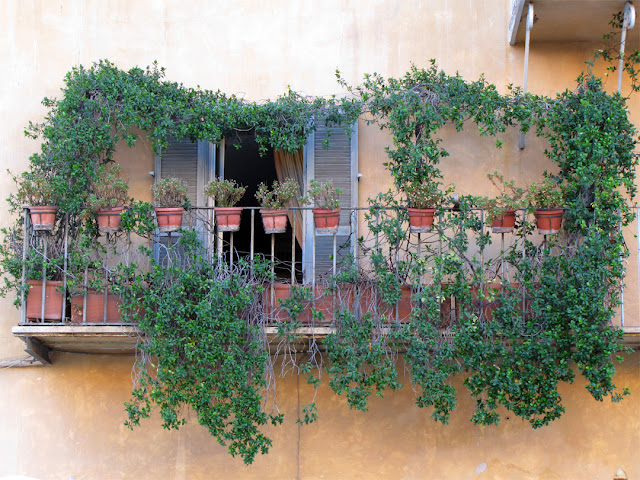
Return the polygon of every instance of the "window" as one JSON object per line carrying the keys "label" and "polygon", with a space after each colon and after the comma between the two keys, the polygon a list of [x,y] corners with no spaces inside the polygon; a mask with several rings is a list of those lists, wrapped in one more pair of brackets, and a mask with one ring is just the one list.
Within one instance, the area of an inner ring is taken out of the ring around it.
{"label": "window", "polygon": [[[163,155],[155,159],[155,180],[168,177],[182,178],[189,186],[188,197],[192,206],[211,206],[204,194],[204,187],[215,175],[233,179],[249,188],[239,206],[258,206],[254,196],[257,186],[261,181],[270,184],[278,177],[275,166],[273,151],[262,157],[258,155],[257,145],[251,135],[241,135],[233,141],[241,146],[237,148],[229,142],[223,142],[218,147],[208,142],[171,141]],[[315,132],[311,134],[303,152],[303,175],[305,187],[313,177],[320,182],[333,181],[334,185],[342,190],[341,200],[342,210],[339,230],[335,237],[338,259],[353,252],[353,243],[357,237],[357,215],[353,209],[357,206],[357,174],[358,170],[357,151],[357,125],[350,139],[340,127],[328,128],[321,124]],[[297,239],[295,256],[298,279],[311,280],[313,273],[313,253],[315,240],[315,276],[327,275],[332,271],[334,235],[316,235],[311,212],[304,211],[302,218],[301,242]],[[286,234],[275,234],[276,256],[288,266],[278,274],[286,277],[290,272],[292,232],[291,225]],[[234,249],[243,254],[248,253],[252,239],[250,225],[252,212],[245,210],[240,231],[234,235]],[[270,255],[270,235],[264,234],[258,213],[256,211],[253,240],[254,252]],[[194,225],[189,225],[192,220],[185,220],[184,226],[200,228],[202,240],[212,246],[216,235],[204,228],[204,223],[196,220]],[[167,243],[166,235],[159,238],[159,243]],[[329,144],[324,146],[328,134]]]}

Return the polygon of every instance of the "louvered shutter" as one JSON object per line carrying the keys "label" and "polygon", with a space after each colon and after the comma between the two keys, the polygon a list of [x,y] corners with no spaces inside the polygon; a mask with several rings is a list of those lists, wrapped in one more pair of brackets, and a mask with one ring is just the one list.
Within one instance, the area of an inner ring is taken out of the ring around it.
{"label": "louvered shutter", "polygon": [[[187,196],[192,207],[206,206],[206,199],[204,193],[204,187],[212,178],[215,171],[215,146],[207,141],[193,142],[189,140],[175,140],[171,139],[166,150],[162,155],[155,158],[155,181],[165,178],[177,178],[186,182],[188,187]],[[204,242],[208,242],[208,233],[204,229],[204,225],[201,220],[206,213],[194,211],[183,217],[182,228],[195,228],[199,230],[199,237]],[[162,245],[167,245],[169,236],[161,233],[156,240]],[[156,248],[156,258],[160,260],[162,256],[162,248]],[[172,243],[178,238],[178,234],[171,234]]]}
{"label": "louvered shutter", "polygon": [[[340,198],[342,208],[339,231],[336,235],[337,257],[338,266],[341,259],[353,252],[353,244],[357,237],[357,221],[352,209],[357,207],[357,175],[358,171],[357,150],[357,124],[350,138],[340,127],[326,127],[322,122],[310,137],[305,150],[305,182],[307,186],[312,178],[322,183],[331,180],[336,187],[342,190]],[[312,239],[315,234],[315,277],[331,276],[333,264],[333,235],[320,235],[315,233],[311,212],[307,215],[303,256],[305,279],[310,281],[313,262],[312,252],[313,246]],[[325,139],[328,139],[328,148],[325,148]]]}

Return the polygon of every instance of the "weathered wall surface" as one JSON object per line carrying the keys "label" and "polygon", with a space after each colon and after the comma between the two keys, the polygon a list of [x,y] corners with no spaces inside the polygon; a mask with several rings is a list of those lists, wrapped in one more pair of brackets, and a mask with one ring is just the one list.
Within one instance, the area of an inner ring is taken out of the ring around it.
{"label": "weathered wall surface", "polygon": [[[299,403],[309,403],[312,393],[302,380],[292,376],[278,381],[279,406],[289,419],[273,431],[273,452],[249,467],[230,457],[202,428],[192,423],[179,432],[164,432],[155,418],[132,433],[123,427],[124,409],[131,385],[132,357],[57,354],[51,367],[0,370],[0,475],[21,474],[44,479],[137,478],[197,479],[202,478],[408,478],[478,478],[513,479],[610,478],[615,469],[623,466],[631,478],[640,478],[640,402],[640,355],[636,353],[624,363],[615,379],[620,386],[630,386],[634,394],[620,404],[594,402],[580,383],[562,388],[568,411],[563,419],[537,432],[513,417],[494,427],[475,427],[468,421],[472,405],[462,389],[459,408],[447,427],[432,423],[428,412],[415,408],[411,388],[373,400],[368,414],[349,411],[344,400],[322,388],[317,399],[321,416],[317,424],[299,429],[294,421]],[[193,1],[7,0],[0,3],[0,68],[4,74],[0,83],[0,166],[19,172],[39,144],[22,136],[28,121],[43,119],[42,96],[58,96],[64,74],[72,67],[106,58],[122,68],[150,65],[155,59],[166,68],[168,79],[260,100],[283,93],[287,86],[313,96],[341,93],[333,74],[337,66],[349,83],[357,83],[366,71],[400,77],[411,65],[426,66],[433,57],[444,70],[474,80],[482,73],[503,91],[508,83],[522,84],[523,47],[507,45],[510,0],[422,0],[365,2],[329,0],[258,2]],[[542,157],[542,143],[529,135],[526,150],[519,150],[517,132],[506,133],[502,150],[497,150],[492,139],[445,130],[445,143],[451,154],[441,167],[460,194],[490,191],[484,173],[497,168],[525,183],[552,166]],[[530,62],[529,91],[550,95],[573,86],[575,79],[596,46],[591,44],[536,44],[534,31]],[[375,128],[359,125],[360,202],[391,184],[382,164],[389,139]],[[137,149],[117,154],[137,197],[148,195],[152,157],[149,144],[141,143]],[[22,356],[23,344],[10,334],[19,317],[8,298],[0,303],[0,361]],[[630,102],[633,123],[640,124],[640,97]],[[1,175],[0,192],[4,197],[14,188],[8,175]],[[9,224],[9,213],[0,208],[0,225]],[[638,288],[632,267],[628,285]],[[637,312],[626,319],[639,325]],[[638,27],[630,35],[636,42],[640,34]]]}

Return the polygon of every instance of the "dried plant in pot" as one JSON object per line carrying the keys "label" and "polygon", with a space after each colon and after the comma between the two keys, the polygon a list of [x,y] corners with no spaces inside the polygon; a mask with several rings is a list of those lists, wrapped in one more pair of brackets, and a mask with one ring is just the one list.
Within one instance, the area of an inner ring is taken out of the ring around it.
{"label": "dried plant in pot", "polygon": [[182,224],[182,218],[184,211],[184,206],[188,204],[187,193],[187,183],[177,178],[163,178],[151,186],[154,199],[154,206],[157,224],[160,232],[171,232],[179,230]]}
{"label": "dried plant in pot", "polygon": [[87,198],[87,208],[97,215],[97,221],[99,230],[106,233],[118,231],[121,223],[122,215],[129,201],[128,193],[129,187],[128,183],[120,177],[121,166],[113,165],[100,165],[97,169],[97,177],[92,186],[92,191]]}
{"label": "dried plant in pot", "polygon": [[46,172],[38,171],[24,172],[18,176],[14,176],[13,179],[18,185],[18,191],[15,197],[17,201],[28,207],[32,225],[34,230],[41,231],[52,231],[55,224],[56,214],[58,209],[56,192],[53,180]]}
{"label": "dried plant in pot", "polygon": [[339,198],[343,190],[334,187],[332,181],[324,183],[318,182],[312,178],[309,185],[306,196],[300,199],[300,202],[305,204],[312,203],[315,207],[313,211],[315,225],[317,233],[333,234],[337,233],[339,226],[340,211],[341,211]]}
{"label": "dried plant in pot", "polygon": [[545,173],[543,181],[539,183],[532,182],[528,188],[526,198],[528,206],[527,210],[534,213],[539,233],[544,234],[557,234],[561,227],[564,214],[564,210],[563,206],[565,202],[564,194],[559,183]]}
{"label": "dried plant in pot", "polygon": [[260,211],[265,232],[269,234],[274,233],[285,233],[287,225],[287,212],[286,208],[291,201],[295,198],[299,191],[298,183],[293,179],[290,178],[281,183],[275,180],[270,190],[266,184],[261,183],[258,187],[255,197],[258,201],[261,207]]}
{"label": "dried plant in pot", "polygon": [[454,187],[450,185],[443,192],[440,188],[440,183],[429,179],[424,179],[420,181],[406,182],[400,189],[406,198],[407,204],[407,214],[409,218],[410,231],[413,233],[425,233],[431,231],[438,206],[442,204],[447,195],[453,192]]}
{"label": "dried plant in pot", "polygon": [[509,233],[515,228],[515,211],[523,207],[525,203],[524,199],[526,191],[521,187],[516,186],[515,180],[505,180],[503,175],[496,170],[486,175],[500,193],[495,197],[475,197],[473,202],[478,208],[482,208],[485,212],[485,222],[491,226],[493,233]]}
{"label": "dried plant in pot", "polygon": [[204,193],[215,201],[216,224],[219,231],[226,232],[233,232],[238,231],[240,227],[241,215],[243,208],[235,206],[244,195],[246,191],[246,187],[239,185],[233,180],[228,180],[217,178],[208,184],[205,188]]}

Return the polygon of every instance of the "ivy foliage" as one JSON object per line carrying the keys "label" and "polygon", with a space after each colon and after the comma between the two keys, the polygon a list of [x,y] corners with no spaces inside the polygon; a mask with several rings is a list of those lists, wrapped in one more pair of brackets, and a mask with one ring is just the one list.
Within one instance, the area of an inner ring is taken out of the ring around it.
{"label": "ivy foliage", "polygon": [[[280,306],[292,319],[277,326],[288,356],[314,386],[320,385],[320,371],[327,372],[329,387],[357,410],[367,410],[370,396],[399,388],[398,351],[403,351],[418,406],[432,409],[431,417],[446,424],[458,401],[451,377],[464,371],[464,384],[476,404],[471,420],[482,425],[499,423],[502,407],[540,428],[564,413],[559,385],[574,380],[576,368],[587,380],[587,389],[594,398],[619,400],[627,391],[614,385],[616,352],[621,351],[621,332],[610,325],[620,301],[626,251],[620,228],[632,220],[627,201],[634,197],[637,131],[629,121],[625,97],[607,92],[602,81],[589,72],[580,76],[576,87],[551,98],[526,94],[509,86],[505,95],[482,77],[474,83],[438,70],[434,63],[424,70],[414,66],[400,79],[368,74],[361,85],[350,86],[338,75],[338,82],[350,91],[349,98],[311,99],[290,90],[274,101],[257,103],[164,80],[164,70],[156,65],[124,71],[105,60],[88,68],[76,67],[66,77],[61,99],[44,99],[49,112],[42,123],[30,124],[26,134],[43,139],[42,150],[30,158],[30,171],[51,179],[52,197],[59,199],[60,215],[68,215],[71,240],[98,233],[83,211],[95,184],[97,167],[110,162],[121,141],[133,147],[141,130],[151,139],[156,153],[161,153],[171,137],[218,142],[241,131],[253,131],[262,151],[273,148],[294,152],[303,147],[318,118],[347,129],[360,117],[393,135],[386,165],[393,177],[395,189],[378,194],[366,215],[371,239],[361,239],[360,251],[369,257],[369,271],[358,270],[352,261],[327,290],[334,330],[325,337],[326,365],[321,365],[315,339],[309,340],[309,357],[301,362],[292,345],[301,340],[297,331],[310,309],[313,322],[328,321],[310,290],[298,287]],[[110,287],[123,298],[125,316],[138,324],[146,339],[131,400],[126,405],[129,426],[138,425],[157,405],[165,429],[180,428],[188,407],[219,442],[248,463],[272,446],[264,428],[283,422],[282,414],[266,409],[272,367],[264,333],[265,312],[262,285],[273,281],[268,264],[239,261],[232,265],[204,251],[193,235],[183,231],[179,248],[168,247],[157,262],[149,249],[150,269],[133,264],[119,265]],[[559,184],[566,200],[564,233],[537,241],[529,218],[520,216],[513,242],[498,248],[474,197],[459,198],[454,209],[439,165],[448,157],[437,131],[449,124],[461,131],[471,125],[501,145],[500,136],[513,127],[524,133],[532,129],[550,142],[545,154],[558,168],[549,175]],[[426,192],[440,200],[428,242],[409,232],[404,205],[413,192]],[[21,289],[21,229],[11,228],[0,251],[3,268],[15,278],[7,287]],[[122,217],[123,230],[148,236],[154,227],[149,204],[135,202]],[[37,252],[27,258],[29,270],[59,272],[60,258],[45,258]],[[299,423],[311,423],[319,414],[314,401],[303,407]],[[410,295],[412,311],[407,318],[399,318],[397,305]],[[19,198],[9,199],[15,210],[21,206]],[[60,221],[52,242],[61,237]],[[346,283],[349,294],[339,294]]]}
{"label": "ivy foliage", "polygon": [[233,456],[238,455],[247,463],[251,463],[257,453],[268,453],[271,441],[262,430],[265,425],[282,423],[282,414],[268,414],[263,409],[263,396],[268,386],[266,376],[267,356],[260,333],[262,316],[261,289],[255,287],[268,279],[267,269],[259,263],[251,268],[243,261],[230,268],[227,264],[207,261],[194,232],[185,232],[178,244],[168,249],[162,264],[154,263],[147,273],[136,273],[135,267],[122,268],[119,293],[124,297],[124,309],[146,334],[145,341],[139,346],[143,355],[136,386],[126,407],[129,417],[127,425],[132,427],[151,414],[153,405],[158,405],[164,428],[176,429],[185,423],[185,406],[191,406],[199,421]]}

